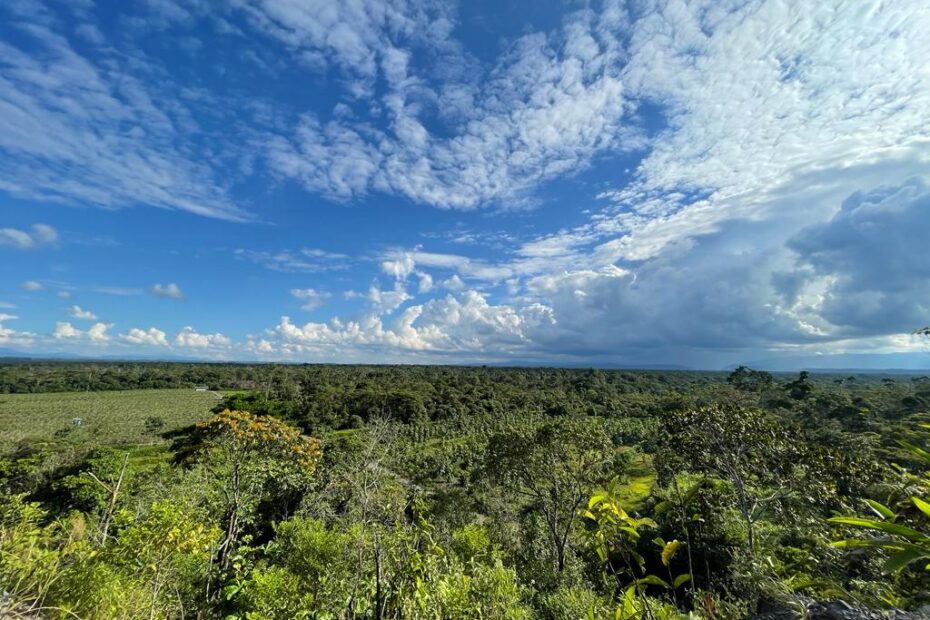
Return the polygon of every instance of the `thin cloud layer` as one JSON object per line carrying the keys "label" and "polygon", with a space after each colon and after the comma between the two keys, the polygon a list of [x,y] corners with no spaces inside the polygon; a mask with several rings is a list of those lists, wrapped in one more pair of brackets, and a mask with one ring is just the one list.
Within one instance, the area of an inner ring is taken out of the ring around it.
{"label": "thin cloud layer", "polygon": [[[0,43],[0,154],[0,189],[17,197],[114,208],[137,205],[183,210],[206,216],[237,220],[247,219],[247,214],[230,200],[225,189],[216,181],[212,170],[198,156],[196,145],[185,139],[199,129],[188,103],[193,94],[164,81],[161,67],[135,49],[127,55],[95,37],[78,40],[80,31],[69,33],[60,16],[37,2],[5,3],[0,12],[14,36]],[[94,25],[81,19],[81,26]]]}

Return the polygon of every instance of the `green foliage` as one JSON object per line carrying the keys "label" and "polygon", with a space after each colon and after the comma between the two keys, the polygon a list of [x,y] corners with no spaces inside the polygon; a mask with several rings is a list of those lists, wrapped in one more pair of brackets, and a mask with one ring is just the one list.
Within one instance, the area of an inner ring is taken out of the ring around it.
{"label": "green foliage", "polygon": [[740,366],[727,376],[727,382],[737,389],[742,391],[753,392],[759,392],[771,388],[774,384],[774,378],[770,373],[751,369],[744,366]]}
{"label": "green foliage", "polygon": [[[901,499],[896,507],[900,513],[873,499],[864,500],[876,518],[852,517],[832,517],[829,522],[865,530],[874,534],[872,538],[849,538],[833,543],[839,548],[879,548],[889,553],[884,569],[891,573],[903,570],[913,564],[923,565],[924,570],[930,571],[930,452],[910,442],[902,442],[902,447],[916,457],[927,468],[918,476],[910,478],[925,496],[909,495]],[[930,424],[923,427],[930,428]]]}
{"label": "green foliage", "polygon": [[491,437],[487,451],[485,471],[488,476],[520,497],[528,498],[542,515],[548,531],[552,557],[558,572],[565,569],[567,543],[575,522],[578,509],[593,487],[624,468],[629,457],[626,453],[616,449],[602,426],[594,420],[568,418],[540,426],[531,431],[505,433]]}
{"label": "green foliage", "polygon": [[70,545],[59,546],[59,525],[44,527],[40,524],[46,514],[35,504],[26,502],[22,496],[11,496],[0,509],[0,588],[8,602],[4,604],[11,609],[23,612],[33,609],[44,608],[46,600],[60,576],[60,570],[63,560],[70,552]]}
{"label": "green foliage", "polygon": [[377,534],[356,527],[344,532],[336,531],[319,521],[296,518],[279,525],[274,539],[267,547],[264,561],[225,589],[225,594],[249,619],[334,618],[345,616],[414,617],[461,620],[478,617],[505,620],[528,618],[529,614],[521,600],[522,593],[513,571],[504,567],[497,552],[490,548],[486,537],[473,528],[454,535],[455,547],[467,547],[470,558],[443,548],[432,538],[430,525],[422,521],[416,526],[396,525]]}
{"label": "green foliage", "polygon": [[[610,489],[590,497],[583,514],[587,522],[587,540],[603,564],[602,571],[605,577],[615,581],[620,596],[613,615],[616,619],[635,620],[650,618],[680,618],[679,611],[667,600],[655,600],[647,594],[650,588],[673,592],[692,580],[689,572],[673,576],[669,568],[669,580],[648,572],[646,559],[639,550],[643,530],[658,527],[654,520],[647,518],[634,518],[623,509],[614,490]],[[681,542],[676,540],[668,542],[658,538],[653,541],[661,549],[660,558],[662,565],[668,568],[672,558],[681,546]],[[595,617],[595,609],[588,611],[591,617]]]}
{"label": "green foliage", "polygon": [[[929,602],[930,574],[925,548],[930,506],[926,441],[912,430],[930,419],[930,378],[769,374],[740,367],[732,373],[370,366],[24,363],[0,367],[0,433],[8,438],[0,462],[0,588],[3,613],[49,618],[269,618],[385,619],[392,618],[740,618],[769,608],[798,608],[797,592],[821,600],[841,599],[873,607],[916,607]],[[227,391],[223,398],[191,389],[201,383]],[[121,393],[120,387],[184,387]]]}

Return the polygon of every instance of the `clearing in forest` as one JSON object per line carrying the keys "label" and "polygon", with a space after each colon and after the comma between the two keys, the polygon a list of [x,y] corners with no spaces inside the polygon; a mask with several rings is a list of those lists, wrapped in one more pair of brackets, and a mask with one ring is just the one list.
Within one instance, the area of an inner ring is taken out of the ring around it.
{"label": "clearing in forest", "polygon": [[[219,402],[217,394],[210,392],[198,392],[193,389],[166,389],[94,392],[74,392],[0,395],[0,449],[4,451],[24,439],[37,440],[63,440],[75,443],[110,444],[131,444],[160,442],[159,433],[192,424],[209,416],[211,408]],[[75,418],[80,418],[80,424],[75,424]]]}

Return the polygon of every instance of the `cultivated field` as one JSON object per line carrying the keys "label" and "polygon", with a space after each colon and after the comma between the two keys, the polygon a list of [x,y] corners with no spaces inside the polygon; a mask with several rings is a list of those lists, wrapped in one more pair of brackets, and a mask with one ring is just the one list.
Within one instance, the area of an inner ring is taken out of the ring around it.
{"label": "cultivated field", "polygon": [[[97,392],[77,392],[0,395],[0,450],[5,450],[23,439],[38,440],[56,439],[79,443],[108,444],[146,443],[160,441],[157,433],[182,427],[208,417],[211,409],[220,399],[213,392],[197,392],[192,389],[170,389]],[[163,425],[158,431],[146,430],[146,420],[151,417],[161,418]],[[82,418],[81,426],[74,426],[73,418]]]}

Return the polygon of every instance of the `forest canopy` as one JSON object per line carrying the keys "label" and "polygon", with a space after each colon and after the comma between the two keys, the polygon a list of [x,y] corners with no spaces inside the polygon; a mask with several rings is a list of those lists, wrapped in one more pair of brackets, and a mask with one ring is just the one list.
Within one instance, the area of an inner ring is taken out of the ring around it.
{"label": "forest canopy", "polygon": [[5,416],[31,394],[53,394],[61,407],[83,395],[105,394],[201,394],[203,412],[185,418],[149,399],[147,411],[126,411],[133,429],[105,432],[93,411],[77,422],[45,430],[37,413],[31,426],[0,445],[0,611],[26,618],[548,618],[832,618],[843,609],[854,617],[921,617],[930,602],[930,379],[920,376],[773,374],[741,367],[727,373],[528,368],[22,362],[0,365],[0,415]]}

